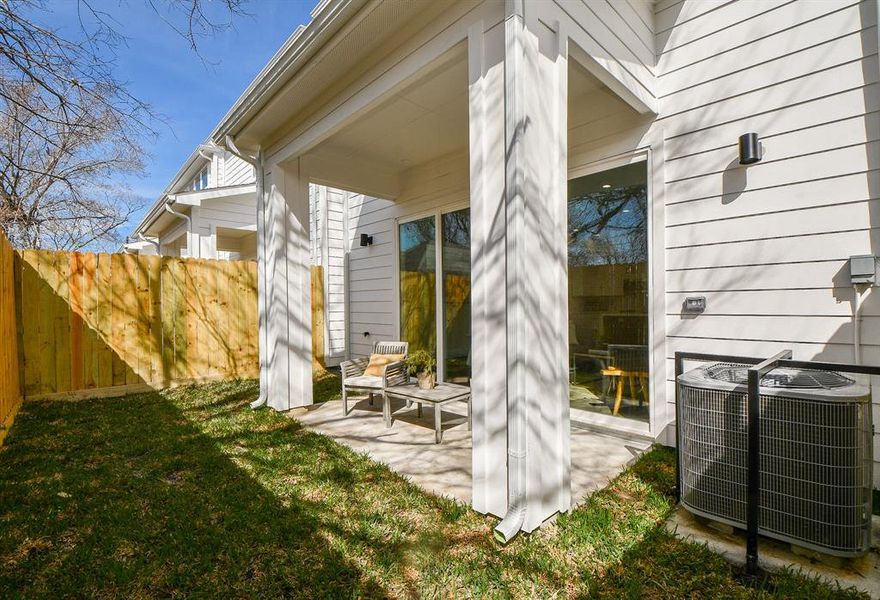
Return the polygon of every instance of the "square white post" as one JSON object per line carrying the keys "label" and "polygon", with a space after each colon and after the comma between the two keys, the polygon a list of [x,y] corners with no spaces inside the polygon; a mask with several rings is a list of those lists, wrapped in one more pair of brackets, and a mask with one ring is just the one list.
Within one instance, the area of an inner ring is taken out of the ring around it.
{"label": "square white post", "polygon": [[266,167],[261,197],[262,207],[262,239],[257,240],[262,250],[263,287],[260,291],[265,293],[260,341],[265,343],[261,368],[261,383],[265,381],[267,402],[270,407],[281,410],[312,404],[311,299],[311,278],[309,264],[309,209],[308,178],[302,170],[300,159],[295,159],[285,164],[276,164]]}
{"label": "square white post", "polygon": [[505,279],[504,146],[504,33],[502,24],[487,32],[480,21],[468,33],[469,86],[470,188],[472,285],[471,296],[472,328],[472,473],[473,508],[480,512],[502,517],[507,509],[507,432],[506,393],[507,389]]}
{"label": "square white post", "polygon": [[[567,236],[567,36],[558,25],[552,29],[524,10],[522,2],[508,1],[506,22],[486,32],[480,24],[469,33],[469,60],[473,364],[473,505],[476,510],[502,516],[517,508],[522,510],[520,528],[530,532],[551,516],[570,507],[570,439],[568,377]],[[507,506],[515,490],[519,490],[519,506]],[[538,3],[529,5],[530,10],[540,10]]]}

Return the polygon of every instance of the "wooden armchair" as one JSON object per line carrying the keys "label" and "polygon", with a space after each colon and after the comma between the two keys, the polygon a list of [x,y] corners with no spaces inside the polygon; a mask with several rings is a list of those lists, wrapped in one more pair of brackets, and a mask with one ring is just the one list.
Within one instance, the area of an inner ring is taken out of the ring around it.
{"label": "wooden armchair", "polygon": [[[341,363],[342,382],[343,414],[348,415],[348,393],[353,392],[367,392],[370,404],[372,405],[374,393],[384,394],[384,389],[390,386],[398,385],[409,380],[403,360],[388,363],[384,367],[382,376],[365,375],[365,371],[369,363],[369,357],[363,357]],[[397,341],[379,341],[374,345],[373,354],[400,355],[406,356],[408,352],[408,343]],[[383,402],[383,412],[388,403]]]}

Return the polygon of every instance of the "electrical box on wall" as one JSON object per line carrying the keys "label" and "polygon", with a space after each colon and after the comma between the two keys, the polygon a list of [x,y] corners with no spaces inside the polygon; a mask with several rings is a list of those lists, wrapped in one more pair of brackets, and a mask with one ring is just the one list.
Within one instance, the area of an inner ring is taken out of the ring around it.
{"label": "electrical box on wall", "polygon": [[706,296],[695,296],[693,297],[687,297],[684,302],[684,311],[690,313],[701,313],[705,311],[706,307]]}
{"label": "electrical box on wall", "polygon": [[874,284],[876,279],[876,260],[874,255],[858,255],[850,257],[849,262],[851,281],[852,285],[863,284]]}

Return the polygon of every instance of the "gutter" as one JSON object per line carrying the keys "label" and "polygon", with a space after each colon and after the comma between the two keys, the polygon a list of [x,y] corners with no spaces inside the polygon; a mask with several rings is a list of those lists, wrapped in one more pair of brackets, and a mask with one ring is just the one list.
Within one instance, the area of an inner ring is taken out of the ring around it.
{"label": "gutter", "polygon": [[349,21],[348,16],[355,14],[368,4],[368,0],[322,0],[311,12],[312,20],[306,25],[300,25],[258,74],[221,120],[212,133],[211,140],[223,139],[232,134],[237,134],[241,127],[253,118],[284,85]]}
{"label": "gutter", "polygon": [[[164,205],[165,211],[174,216],[185,220],[187,224],[187,229],[188,237],[187,241],[188,249],[191,252],[190,257],[194,258],[196,257],[193,252],[194,248],[191,247],[193,238],[192,221],[191,217],[189,215],[174,210],[173,206],[176,201],[176,195],[167,195],[168,199]],[[139,232],[138,235],[142,235]],[[199,250],[198,254],[201,254]]]}
{"label": "gutter", "polygon": [[161,255],[160,242],[145,237],[141,232],[137,232],[136,235],[137,239],[143,242],[153,245],[156,249],[157,255]]}

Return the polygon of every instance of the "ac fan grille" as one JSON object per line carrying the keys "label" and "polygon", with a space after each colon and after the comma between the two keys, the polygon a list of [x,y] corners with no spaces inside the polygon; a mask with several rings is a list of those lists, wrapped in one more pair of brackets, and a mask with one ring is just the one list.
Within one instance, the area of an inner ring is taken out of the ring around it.
{"label": "ac fan grille", "polygon": [[[837,372],[809,369],[778,368],[765,375],[761,381],[761,386],[782,389],[834,389],[848,386],[854,384],[854,380]],[[705,368],[705,373],[708,378],[734,384],[747,384],[748,366],[728,363],[718,363]]]}
{"label": "ac fan grille", "polygon": [[[871,445],[870,404],[866,402],[829,403],[775,395],[761,395],[761,483],[759,531],[763,534],[828,553],[849,556],[864,553],[870,547],[871,491]],[[747,433],[746,394],[680,384],[680,428],[679,437],[683,503],[695,512],[740,527],[745,527],[747,478]]]}

